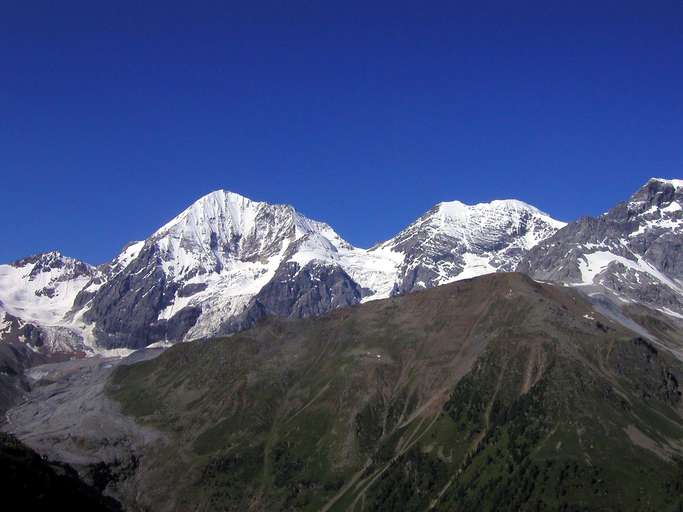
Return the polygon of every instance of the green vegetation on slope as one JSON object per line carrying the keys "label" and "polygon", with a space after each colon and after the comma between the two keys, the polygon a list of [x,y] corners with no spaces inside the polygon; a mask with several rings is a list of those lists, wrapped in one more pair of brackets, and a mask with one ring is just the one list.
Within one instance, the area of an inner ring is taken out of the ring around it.
{"label": "green vegetation on slope", "polygon": [[157,359],[117,369],[108,389],[127,413],[168,433],[173,442],[146,455],[139,477],[150,491],[138,505],[163,510],[679,510],[681,506],[683,435],[679,361],[594,312],[574,291],[536,283],[518,274],[499,274],[339,311],[315,320],[291,322],[273,320],[231,338],[173,347]]}

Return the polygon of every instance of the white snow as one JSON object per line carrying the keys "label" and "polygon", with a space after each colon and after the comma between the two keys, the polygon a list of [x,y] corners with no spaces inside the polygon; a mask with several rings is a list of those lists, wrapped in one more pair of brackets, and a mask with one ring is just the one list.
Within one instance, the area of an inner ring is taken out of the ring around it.
{"label": "white snow", "polygon": [[390,296],[398,276],[398,270],[404,256],[387,248],[371,251],[353,247],[346,242],[340,243],[340,238],[336,234],[331,237],[334,243],[321,234],[307,235],[301,242],[296,253],[289,259],[302,267],[313,261],[331,265],[338,265],[358,284],[363,288],[371,290],[371,294],[363,298],[363,302],[384,298]]}
{"label": "white snow", "polygon": [[490,258],[469,253],[463,255],[465,262],[465,266],[462,272],[456,276],[455,280],[461,280],[476,277],[487,274],[496,272],[496,268],[490,263]]}
{"label": "white snow", "polygon": [[222,322],[241,312],[249,302],[274,276],[278,268],[295,243],[297,248],[290,259],[302,267],[315,259],[327,264],[343,265],[347,259],[352,263],[357,250],[340,237],[327,224],[308,219],[289,206],[256,202],[235,193],[219,190],[201,198],[178,216],[155,232],[147,243],[157,244],[162,258],[161,267],[169,280],[184,284],[207,284],[204,290],[189,297],[176,296],[172,304],[160,312],[159,319],[168,319],[185,307],[201,304],[202,312],[196,324],[187,334],[186,340],[213,334]]}
{"label": "white snow", "polygon": [[[446,234],[464,239],[470,245],[474,245],[478,238],[488,238],[503,232],[511,236],[517,234],[530,217],[534,220],[528,223],[528,229],[524,236],[519,239],[519,245],[526,249],[530,249],[548,236],[548,231],[552,233],[567,224],[554,219],[529,204],[516,200],[495,200],[489,203],[481,203],[473,205],[468,205],[458,201],[439,203],[436,217],[440,232]],[[533,222],[537,220],[542,222]]]}
{"label": "white snow", "polygon": [[608,251],[597,251],[589,254],[583,254],[579,262],[579,269],[581,273],[583,284],[596,284],[596,278],[613,262],[619,263],[623,265],[627,268],[650,276],[679,293],[683,293],[683,286],[662,273],[640,256],[634,254],[635,261],[626,257],[614,254]]}
{"label": "white snow", "polygon": [[204,274],[188,280],[187,284],[207,283],[207,288],[199,293],[186,297],[177,296],[172,304],[160,312],[159,319],[168,319],[186,306],[197,304],[202,304],[209,300],[225,301],[226,304],[232,302],[234,297],[254,296],[266,284],[272,279],[279,263],[278,257],[272,257],[266,263],[234,261],[220,273]]}
{"label": "white snow", "polygon": [[[219,190],[201,198],[153,234],[147,242],[156,244],[161,255],[161,267],[169,280],[190,284],[205,283],[205,290],[189,297],[176,296],[172,304],[159,313],[159,319],[169,319],[184,307],[201,304],[202,312],[196,324],[187,334],[186,339],[207,335],[227,318],[242,311],[252,297],[271,280],[286,254],[301,268],[313,262],[341,267],[357,284],[370,292],[363,298],[363,302],[388,297],[398,284],[399,272],[405,261],[405,254],[395,249],[395,239],[368,250],[354,247],[343,239],[327,224],[306,218],[289,206],[256,202],[235,193]],[[456,201],[438,205],[437,214],[419,220],[407,229],[425,229],[433,236],[446,235],[476,247],[481,239],[491,241],[502,235],[513,236],[520,249],[530,248],[565,224],[520,201],[508,200],[470,206]],[[495,255],[489,254],[482,256],[471,252],[463,255],[467,267],[461,271],[444,262],[439,269],[439,284],[497,271],[491,261]],[[523,224],[528,227],[523,236],[514,237]]]}
{"label": "white snow", "polygon": [[[55,268],[45,272],[40,272],[32,276],[30,275],[35,266],[34,262],[18,268],[11,265],[0,265],[0,301],[6,311],[25,320],[52,325],[60,325],[65,315],[71,308],[77,294],[90,280],[90,276],[83,276],[73,279],[64,279],[65,268]],[[47,289],[54,289],[52,297],[48,296]]]}
{"label": "white snow", "polygon": [[146,346],[145,348],[149,349],[162,348],[170,348],[174,344],[169,342],[163,341],[159,341],[157,342],[156,342]]}
{"label": "white snow", "polygon": [[581,273],[582,282],[586,284],[593,284],[596,276],[603,272],[611,262],[616,261],[624,263],[627,267],[633,264],[629,260],[606,251],[597,251],[592,253],[586,254],[579,261],[579,269]]}
{"label": "white snow", "polygon": [[669,213],[673,213],[679,211],[683,209],[679,203],[675,201],[672,201],[669,205],[661,209],[662,212]]}
{"label": "white snow", "polygon": [[137,258],[145,243],[145,241],[136,241],[138,242],[133,242],[127,245],[124,249],[112,262],[112,266],[115,270],[115,274],[125,269],[131,262]]}
{"label": "white snow", "polygon": [[663,307],[658,310],[668,315],[679,319],[683,319],[683,315],[672,310],[668,308]]}
{"label": "white snow", "polygon": [[296,253],[289,259],[302,267],[314,260],[327,263],[339,263],[341,259],[338,249],[328,238],[318,233],[308,234],[300,240]]}
{"label": "white snow", "polygon": [[[89,284],[92,276],[99,276],[99,272],[90,266],[90,276],[86,273],[75,278],[75,268],[83,264],[76,260],[63,256],[56,252],[41,254],[39,262],[24,261],[21,266],[7,265],[0,265],[0,309],[18,318],[20,328],[27,323],[40,327],[47,349],[51,351],[85,351],[89,353],[103,353],[102,349],[94,346],[92,335],[92,326],[86,326],[80,320],[80,315],[76,315],[76,319],[71,319],[67,315],[72,309],[76,295]],[[9,323],[4,322],[0,337],[7,328]],[[46,264],[55,261],[61,262],[61,266]],[[87,289],[95,289],[100,286],[91,284]],[[32,350],[39,351],[35,347],[28,345]],[[50,288],[52,296],[48,295]]]}
{"label": "white snow", "polygon": [[388,248],[383,248],[375,250],[356,249],[344,253],[342,266],[352,279],[362,287],[372,291],[370,295],[364,297],[363,302],[390,297],[398,278],[399,268],[405,256]]}

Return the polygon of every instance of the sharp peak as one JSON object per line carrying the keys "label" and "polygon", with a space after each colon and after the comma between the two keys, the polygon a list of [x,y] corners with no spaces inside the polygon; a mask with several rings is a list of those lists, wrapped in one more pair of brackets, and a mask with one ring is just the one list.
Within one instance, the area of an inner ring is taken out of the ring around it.
{"label": "sharp peak", "polygon": [[202,196],[193,202],[188,209],[191,209],[193,206],[213,202],[224,202],[260,205],[283,207],[296,210],[292,205],[288,204],[273,203],[266,201],[258,201],[237,192],[225,189],[217,189]]}
{"label": "sharp peak", "polygon": [[277,210],[287,215],[291,215],[296,225],[306,230],[312,225],[316,225],[332,229],[325,223],[309,218],[289,204],[281,204],[262,201],[256,201],[241,194],[224,189],[217,189],[200,197],[169,221],[154,232],[150,238],[162,235],[183,221],[191,217],[201,217],[216,210],[228,210],[231,216],[233,210],[249,210],[253,212],[263,208]]}
{"label": "sharp peak", "polygon": [[241,194],[225,189],[217,189],[202,196],[196,200],[194,204],[205,201],[230,199],[243,200],[254,202],[253,200]]}

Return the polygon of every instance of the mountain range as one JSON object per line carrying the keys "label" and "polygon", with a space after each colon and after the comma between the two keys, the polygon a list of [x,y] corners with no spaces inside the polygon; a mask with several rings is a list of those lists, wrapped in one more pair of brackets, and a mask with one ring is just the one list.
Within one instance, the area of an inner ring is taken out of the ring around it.
{"label": "mountain range", "polygon": [[654,179],[601,216],[564,224],[520,201],[508,200],[470,206],[455,201],[438,204],[396,236],[369,249],[354,248],[326,224],[308,219],[291,207],[257,202],[220,190],[202,198],[143,241],[131,243],[112,261],[96,268],[53,251],[0,266],[0,413],[0,455],[15,496],[26,501],[89,503],[92,510],[297,510],[324,511],[435,510],[536,511],[540,510],[679,511],[683,506],[683,326],[681,257],[683,188],[682,181]]}
{"label": "mountain range", "polygon": [[0,341],[27,343],[33,350],[45,353],[92,353],[121,349],[125,350],[234,333],[249,327],[268,316],[297,318],[320,315],[334,309],[436,286],[489,273],[519,270],[536,278],[578,287],[609,310],[632,321],[634,307],[645,307],[674,321],[683,320],[683,254],[681,250],[683,218],[683,181],[652,178],[630,198],[597,218],[586,217],[566,224],[519,200],[500,200],[470,206],[457,201],[439,203],[391,239],[366,250],[352,246],[325,223],[309,219],[290,206],[253,201],[238,194],[221,190],[206,194],[144,241],[131,242],[110,262],[96,267],[55,252],[43,253],[0,266]]}

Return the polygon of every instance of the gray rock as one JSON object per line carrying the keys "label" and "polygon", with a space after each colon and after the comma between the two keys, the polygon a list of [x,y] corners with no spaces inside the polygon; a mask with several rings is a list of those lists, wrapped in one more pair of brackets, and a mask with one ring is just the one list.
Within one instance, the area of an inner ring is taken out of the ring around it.
{"label": "gray rock", "polygon": [[[656,309],[667,309],[683,315],[683,188],[667,180],[651,179],[627,201],[619,204],[598,218],[586,217],[571,223],[532,249],[516,268],[535,278],[573,284],[592,284],[600,286],[625,301],[635,301]],[[580,269],[586,268],[594,253],[601,253],[601,260],[609,262],[603,268],[591,270],[598,274],[588,283]]]}
{"label": "gray rock", "polygon": [[274,278],[269,281],[251,301],[245,312],[234,319],[229,319],[220,327],[219,334],[226,334],[249,328],[267,316],[274,316],[290,318],[303,318],[321,315],[335,309],[360,303],[363,291],[342,268],[313,261],[301,268],[296,262],[285,262],[278,269]]}

